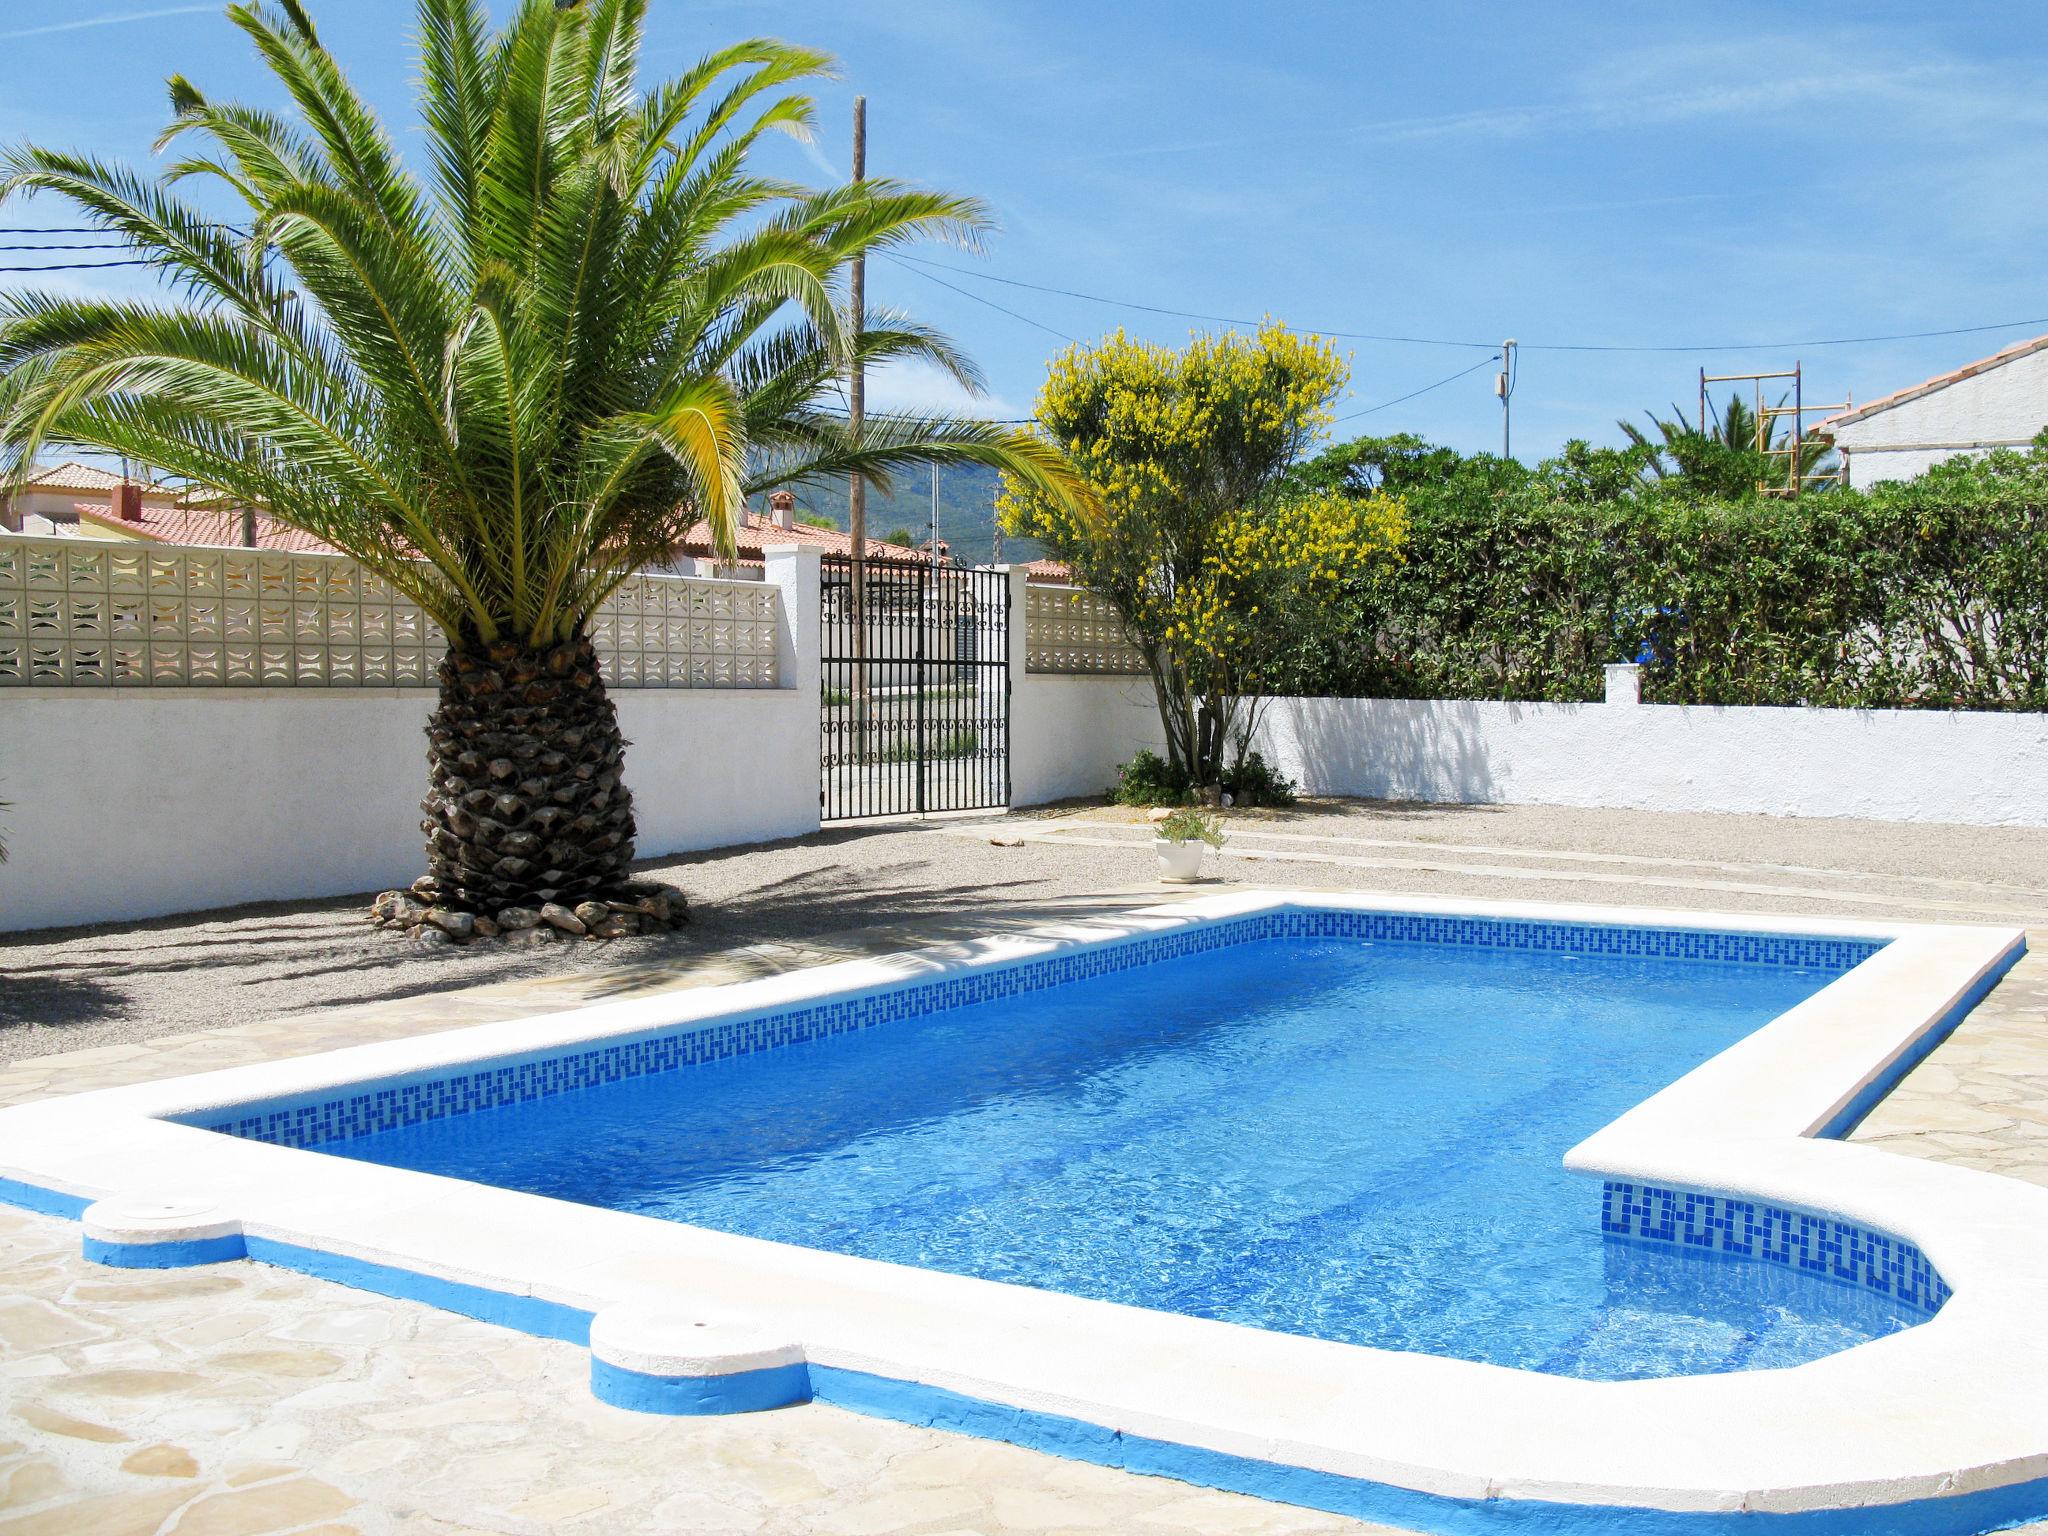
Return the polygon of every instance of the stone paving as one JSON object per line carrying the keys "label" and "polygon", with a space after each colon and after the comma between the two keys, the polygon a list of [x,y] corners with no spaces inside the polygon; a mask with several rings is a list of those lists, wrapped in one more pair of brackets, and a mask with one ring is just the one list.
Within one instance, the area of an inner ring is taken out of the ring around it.
{"label": "stone paving", "polygon": [[[100,1270],[79,1258],[76,1225],[0,1208],[0,1536],[362,1536],[556,1532],[1049,1536],[1056,1532],[1222,1533],[1363,1532],[1381,1528],[813,1406],[730,1419],[664,1420],[607,1409],[588,1395],[586,1351],[246,1263],[159,1274]],[[2031,954],[1856,1132],[1859,1141],[2048,1184],[2048,915],[2038,893],[2016,885],[1957,890],[1938,876],[1859,871],[1846,851],[1840,870],[1701,861],[1683,836],[1662,856],[1504,846],[1402,854],[1339,828],[1299,831],[1247,823],[1223,878],[1251,883],[1445,889],[1497,895],[1661,901],[1724,908],[1844,910],[1826,897],[1937,920],[1991,916],[2034,923]],[[539,978],[20,1061],[0,1074],[0,1104],[497,1019],[598,999],[702,985],[990,931],[984,910],[746,946],[697,961]],[[1006,821],[999,835],[1072,843],[1077,869],[1143,832],[1115,813]],[[1014,924],[1170,898],[1159,886],[1109,885],[1012,915]],[[931,835],[987,838],[993,829],[953,827]]]}
{"label": "stone paving", "polygon": [[738,1418],[670,1419],[608,1408],[589,1395],[587,1351],[245,1263],[162,1273],[107,1271],[81,1261],[75,1226],[0,1210],[7,1293],[0,1310],[8,1420],[0,1423],[0,1532],[8,1536],[243,1536],[286,1531],[453,1536],[466,1532],[844,1533],[1122,1531],[1247,1533],[1252,1536],[1361,1530],[1354,1522],[1068,1462],[997,1444],[902,1426],[815,1405]]}
{"label": "stone paving", "polygon": [[1983,1004],[1858,1126],[1850,1139],[1904,1154],[1952,1163],[2048,1185],[2048,930],[2029,930],[2030,951]]}

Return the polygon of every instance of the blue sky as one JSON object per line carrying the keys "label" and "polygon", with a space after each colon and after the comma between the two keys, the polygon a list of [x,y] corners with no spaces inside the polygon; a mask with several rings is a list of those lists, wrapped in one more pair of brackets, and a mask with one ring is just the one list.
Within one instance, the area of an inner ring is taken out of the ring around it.
{"label": "blue sky", "polygon": [[[818,141],[773,147],[774,169],[815,180],[845,165],[851,95],[870,98],[870,169],[982,196],[1000,224],[980,257],[935,247],[916,254],[994,276],[1224,317],[1272,315],[1300,328],[1523,343],[1514,446],[1529,458],[1578,435],[1613,442],[1617,416],[1694,399],[1696,372],[1807,365],[1808,399],[1873,398],[2048,326],[1861,346],[1629,353],[1545,352],[1540,343],[1700,346],[1920,331],[2047,317],[2048,9],[2031,3],[1610,5],[1304,0],[1289,4],[1070,3],[1066,0],[656,0],[647,68],[668,74],[720,42],[766,32],[833,51],[843,73],[823,90]],[[260,75],[217,9],[126,0],[15,0],[0,10],[0,140],[33,139],[141,161],[165,115],[161,77],[182,69],[212,94],[265,97]],[[1026,414],[1051,352],[1114,327],[1177,342],[1194,322],[994,284],[952,271],[936,275],[1034,325],[883,260],[871,268],[870,294],[950,329],[988,371],[984,415]],[[393,123],[409,127],[410,0],[309,0],[326,39]],[[1344,424],[1337,433],[1406,430],[1469,449],[1498,446],[1500,416],[1484,366],[1453,384]],[[1406,393],[1486,358],[1486,350],[1345,340],[1355,368],[1348,413]],[[875,386],[888,404],[957,404],[944,380],[901,374]],[[52,205],[11,206],[5,224],[66,222]],[[136,281],[116,272],[65,279],[115,289]]]}

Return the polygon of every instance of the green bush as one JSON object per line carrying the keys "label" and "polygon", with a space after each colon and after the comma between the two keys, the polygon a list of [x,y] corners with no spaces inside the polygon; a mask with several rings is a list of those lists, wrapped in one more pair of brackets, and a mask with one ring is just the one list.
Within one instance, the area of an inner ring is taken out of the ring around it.
{"label": "green bush", "polygon": [[979,732],[968,728],[961,728],[926,741],[921,751],[917,740],[898,731],[896,741],[878,752],[873,760],[885,764],[896,764],[919,761],[957,760],[973,756],[980,748]]}
{"label": "green bush", "polygon": [[1176,769],[1150,749],[1140,749],[1129,762],[1119,766],[1117,782],[1108,791],[1109,799],[1115,804],[1144,807],[1185,805],[1192,799],[1190,781],[1184,771]]}
{"label": "green bush", "polygon": [[[1118,769],[1118,781],[1107,792],[1112,803],[1140,807],[1177,806],[1193,804],[1196,797],[1190,780],[1150,749],[1142,749]],[[1252,751],[1240,767],[1225,767],[1221,786],[1236,807],[1282,807],[1296,804],[1296,785],[1273,769],[1259,752]]]}
{"label": "green bush", "polygon": [[1412,523],[1401,567],[1354,583],[1323,628],[1300,634],[1285,661],[1285,692],[1310,695],[1587,701],[1600,696],[1605,662],[1643,660],[1645,698],[1667,703],[2048,709],[2048,452],[2006,453],[1941,465],[1918,480],[1784,500],[1715,500],[1603,478],[1600,450],[1577,450],[1533,471],[1486,460],[1385,455],[1372,468],[1407,500]]}
{"label": "green bush", "polygon": [[1225,769],[1222,787],[1237,807],[1284,807],[1294,805],[1297,799],[1296,786],[1270,766],[1259,752],[1251,751],[1240,766]]}

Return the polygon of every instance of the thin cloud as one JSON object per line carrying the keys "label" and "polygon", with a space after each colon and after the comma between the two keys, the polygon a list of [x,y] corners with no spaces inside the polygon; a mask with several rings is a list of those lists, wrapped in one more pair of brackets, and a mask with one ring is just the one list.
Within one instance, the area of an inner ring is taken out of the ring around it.
{"label": "thin cloud", "polygon": [[949,414],[998,420],[1017,418],[1023,413],[1011,402],[999,396],[972,394],[950,375],[923,360],[900,360],[886,363],[870,371],[867,386],[868,410],[878,413]]}
{"label": "thin cloud", "polygon": [[[1578,93],[1554,100],[1380,120],[1347,126],[1319,122],[1316,135],[1343,146],[1467,138],[1509,140],[1554,133],[1601,132],[1778,113],[1809,106],[1847,101],[1880,101],[1921,108],[1948,101],[1959,76],[1954,66],[1936,63],[1658,89],[1643,75],[1618,90],[1604,81],[1587,81]],[[1303,131],[1190,139],[1180,142],[1115,148],[1073,158],[1073,163],[1204,154],[1256,145],[1298,143]]]}
{"label": "thin cloud", "polygon": [[218,8],[211,4],[193,4],[140,11],[123,12],[0,32],[0,41],[11,41],[53,34],[166,18],[214,12]]}
{"label": "thin cloud", "polygon": [[814,136],[807,135],[794,139],[797,146],[806,159],[827,179],[828,184],[836,184],[848,174],[846,168],[835,166],[826,156]]}

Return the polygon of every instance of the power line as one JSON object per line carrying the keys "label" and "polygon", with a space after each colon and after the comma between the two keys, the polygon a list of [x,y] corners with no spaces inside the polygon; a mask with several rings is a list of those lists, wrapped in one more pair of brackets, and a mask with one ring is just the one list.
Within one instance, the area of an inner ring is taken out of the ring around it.
{"label": "power line", "polygon": [[[1433,391],[1500,360],[1500,354],[1496,349],[1487,357],[1446,377],[1403,395],[1334,419],[1332,426],[1389,408]],[[984,304],[1014,318],[1078,345],[1076,339],[1038,321],[960,288],[929,273],[913,268],[907,269],[963,296]],[[1035,423],[1033,417],[1012,420],[992,421],[988,424],[1007,424],[1026,425]],[[896,253],[883,253],[900,265],[920,259],[904,257]],[[1152,306],[1131,306],[1143,309],[1153,309],[1157,312],[1179,314],[1183,312],[1157,310]],[[1186,316],[1190,318],[1222,319],[1219,317]],[[1039,285],[1013,283],[1014,286],[1035,287]],[[1320,332],[1317,334],[1336,335],[1341,333]],[[1223,322],[1228,323],[1253,323],[1249,322]],[[993,279],[1008,282],[1013,280]]]}
{"label": "power line", "polygon": [[[0,226],[0,235],[97,235],[117,239],[124,238],[120,230],[103,226]],[[201,227],[224,229],[237,233],[247,233],[246,227],[219,221],[202,221]]]}
{"label": "power line", "polygon": [[[1520,342],[1518,350],[1621,354],[1686,354],[1772,351],[1873,344],[2048,327],[2048,316],[2003,322],[1859,336],[1692,344],[1556,343]],[[1183,310],[1020,280],[897,252],[881,252],[887,259],[948,290],[1069,343],[1078,344],[1077,338],[1037,319],[975,294],[923,269],[931,267],[984,281],[1123,309],[1219,324],[1257,326],[1263,320]],[[117,232],[89,226],[0,226],[0,235],[93,234],[115,238],[115,244],[0,244],[0,251],[124,250]],[[1302,328],[1333,339],[1413,345],[1494,350],[1496,343],[1390,333],[1363,333],[1310,325]],[[0,273],[79,270],[153,264],[154,258],[0,267]],[[211,226],[242,234],[240,226],[222,223]]]}
{"label": "power line", "polygon": [[2048,317],[1901,333],[1892,333],[1852,337],[1763,341],[1709,344],[1690,346],[1609,344],[1521,343],[1521,349],[1557,352],[1609,353],[1713,353],[1792,350],[1819,347],[1833,347],[1975,334],[2023,328],[2038,329],[2048,324]]}
{"label": "power line", "polygon": [[1332,426],[1389,408],[1433,391],[1500,360],[1500,353],[1496,353],[1435,382],[1403,395],[1333,419]]}
{"label": "power line", "polygon": [[[864,417],[869,420],[886,420],[912,422],[927,419],[914,412],[898,411],[864,411]],[[968,417],[963,419],[990,425],[1036,425],[1036,418],[992,418]],[[850,414],[847,408],[818,405],[809,407],[814,413],[844,418]]]}
{"label": "power line", "polygon": [[986,306],[1074,345],[1080,344],[1076,338],[1040,321],[975,294],[919,268],[905,265],[908,259],[894,253],[882,252],[885,257],[910,272],[964,297]]}
{"label": "power line", "polygon": [[[1221,324],[1253,326],[1263,323],[1259,320],[1185,311],[1004,278],[962,267],[899,254],[891,259],[918,263],[1006,285],[1109,305],[1115,307]],[[1314,327],[1316,334],[1339,339],[1376,341],[1451,347],[1494,347],[1496,343],[1335,331]]]}
{"label": "power line", "polygon": [[60,251],[81,250],[96,251],[128,249],[125,243],[117,240],[101,240],[96,242],[65,243],[30,242],[15,244],[0,244],[0,251]]}
{"label": "power line", "polygon": [[136,258],[132,259],[91,262],[73,262],[39,265],[0,265],[0,273],[27,273],[87,270],[144,265],[161,265],[161,258]]}
{"label": "power line", "polygon": [[[1608,353],[1665,353],[1676,354],[1779,350],[1855,345],[1952,336],[2048,326],[2048,317],[1908,332],[1843,337],[1695,344],[1519,343],[1518,350]],[[1250,326],[1260,324],[1260,320],[1180,310],[1004,277],[930,259],[898,254],[891,259],[930,266],[986,281],[1120,308],[1214,323]],[[1350,332],[1310,325],[1302,328],[1330,338],[1446,347],[1496,349],[1497,343],[1436,337]]]}

